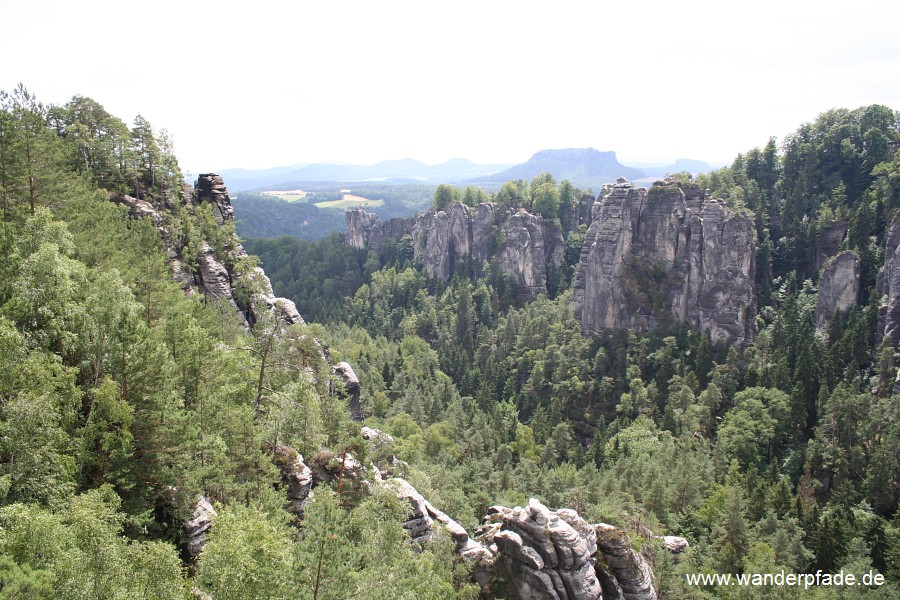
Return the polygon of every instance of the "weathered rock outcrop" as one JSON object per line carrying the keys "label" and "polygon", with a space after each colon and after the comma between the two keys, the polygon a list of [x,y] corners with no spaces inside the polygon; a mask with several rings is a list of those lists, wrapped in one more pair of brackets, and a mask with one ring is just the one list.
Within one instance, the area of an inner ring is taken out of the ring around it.
{"label": "weathered rock outcrop", "polygon": [[378,250],[385,241],[398,239],[411,232],[412,220],[400,218],[394,218],[384,222],[375,214],[366,212],[361,209],[346,212],[347,227],[345,238],[346,242],[352,246],[360,249],[367,248]]}
{"label": "weathered rock outcrop", "polygon": [[[457,553],[471,565],[474,577],[481,587],[483,598],[493,598],[497,592],[510,600],[597,600],[601,598],[624,600],[653,600],[657,598],[650,563],[633,549],[625,531],[607,524],[589,524],[575,510],[563,509],[552,511],[533,498],[526,507],[492,507],[473,540],[462,526],[429,503],[416,489],[403,479],[394,478],[385,484],[403,501],[409,504],[410,510],[403,525],[415,542],[425,544],[435,535],[437,523],[441,523],[457,545]],[[657,537],[677,560],[689,545],[683,537]]]}
{"label": "weathered rock outcrop", "polygon": [[815,253],[815,267],[817,270],[822,268],[830,258],[838,254],[840,247],[848,228],[848,224],[840,221],[834,221],[818,231],[816,238]]}
{"label": "weathered rock outcrop", "polygon": [[621,600],[656,600],[657,595],[652,583],[652,571],[646,560],[631,547],[631,543],[624,531],[613,526],[605,524],[596,524],[594,528],[598,545],[606,568],[599,568],[597,572],[608,574],[602,578],[605,599]]}
{"label": "weathered rock outcrop", "polygon": [[347,242],[355,247],[378,249],[387,239],[397,239],[409,233],[413,241],[414,261],[425,269],[431,277],[444,281],[450,278],[460,264],[468,262],[476,274],[483,274],[484,262],[496,259],[499,267],[529,297],[534,297],[546,288],[546,264],[562,265],[565,247],[562,233],[556,225],[544,222],[543,218],[521,210],[512,213],[504,206],[492,203],[481,204],[475,210],[457,202],[446,210],[428,212],[416,218],[407,220],[396,219],[383,223],[377,215],[366,213],[361,209],[347,212]]}
{"label": "weathered rock outcrop", "polygon": [[332,371],[336,374],[341,377],[345,389],[349,398],[349,406],[352,418],[358,422],[363,422],[363,416],[360,401],[360,382],[350,364],[346,362],[341,362],[332,367]]}
{"label": "weathered rock outcrop", "polygon": [[273,462],[279,469],[281,476],[281,484],[285,491],[290,510],[299,520],[303,518],[306,505],[311,495],[313,480],[312,470],[304,463],[303,456],[294,449],[282,444],[272,444],[265,449],[272,456]]}
{"label": "weathered rock outcrop", "polygon": [[[161,234],[173,277],[188,295],[198,291],[209,297],[232,307],[248,327],[252,327],[258,319],[255,307],[264,305],[269,314],[282,320],[287,325],[304,322],[292,300],[274,297],[270,281],[261,268],[253,269],[246,273],[237,273],[234,268],[238,260],[248,256],[237,240],[217,252],[206,240],[201,241],[199,255],[192,259],[185,256],[184,249],[175,242],[167,225],[166,209],[171,199],[156,206],[147,201],[129,196],[112,195],[110,200],[128,207],[131,216],[138,218],[150,218]],[[227,190],[221,177],[215,174],[202,174],[196,182],[196,191],[186,184],[181,193],[181,203],[184,210],[192,215],[200,205],[209,204],[216,222],[220,226],[234,219],[234,212]],[[242,283],[257,291],[249,301],[240,302],[235,298],[234,289]]]}
{"label": "weathered rock outcrop", "polygon": [[817,329],[824,329],[836,314],[848,310],[857,303],[860,287],[860,260],[853,251],[844,251],[830,259],[825,265],[820,274],[815,319]]}
{"label": "weathered rock outcrop", "polygon": [[524,600],[548,599],[595,600],[601,597],[601,585],[595,569],[596,537],[590,525],[573,511],[552,511],[533,498],[527,506],[510,509],[503,507],[492,507],[492,514],[485,519],[486,525],[475,537],[496,554],[495,567],[506,583],[512,596]]}
{"label": "weathered rock outcrop", "polygon": [[891,346],[896,348],[900,340],[900,215],[896,215],[887,230],[885,245],[884,264],[878,275],[877,284],[877,291],[883,296],[879,312],[878,333],[878,342],[879,346],[886,339]]}
{"label": "weathered rock outcrop", "polygon": [[[586,235],[573,286],[573,309],[585,330],[595,332],[608,328],[651,329],[661,322],[672,319],[686,322],[699,331],[709,331],[713,341],[741,344],[750,341],[754,335],[756,304],[754,284],[755,270],[755,245],[753,223],[748,214],[733,210],[718,200],[705,199],[698,212],[688,206],[685,193],[676,185],[659,183],[648,191],[621,180],[593,208],[593,219]],[[696,190],[691,189],[692,205],[696,205]]]}
{"label": "weathered rock outcrop", "polygon": [[[896,351],[900,345],[900,213],[894,217],[887,230],[885,244],[884,263],[878,274],[876,288],[881,297],[881,301],[879,309],[876,347],[880,348],[884,344],[892,348]],[[892,391],[892,395],[900,395],[900,371],[898,371],[894,383]]]}
{"label": "weathered rock outcrop", "polygon": [[192,518],[184,522],[184,527],[187,544],[187,552],[191,559],[195,559],[201,552],[208,540],[208,533],[213,523],[213,519],[218,515],[211,503],[203,496],[198,496],[195,503]]}

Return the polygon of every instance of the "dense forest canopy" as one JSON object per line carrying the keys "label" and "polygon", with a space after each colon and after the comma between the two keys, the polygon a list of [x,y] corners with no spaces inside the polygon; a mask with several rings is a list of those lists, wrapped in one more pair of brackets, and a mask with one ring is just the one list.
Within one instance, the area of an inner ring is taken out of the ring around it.
{"label": "dense forest canopy", "polygon": [[[281,326],[261,311],[250,332],[229,308],[200,293],[187,297],[171,276],[161,228],[181,246],[188,270],[194,269],[204,244],[226,255],[238,245],[231,222],[218,227],[206,208],[186,201],[170,141],[139,116],[131,127],[80,95],[63,106],[43,106],[21,86],[0,96],[0,594],[12,597],[184,597],[206,593],[215,598],[477,597],[465,564],[454,560],[449,538],[423,547],[410,544],[400,524],[407,509],[375,482],[319,484],[299,524],[286,506],[280,449],[288,446],[317,463],[349,451],[363,464],[395,454],[401,476],[471,532],[492,505],[523,506],[533,497],[549,506],[573,508],[586,519],[626,525],[634,547],[653,559],[656,588],[666,598],[747,597],[748,589],[686,585],[684,572],[879,571],[889,584],[870,588],[777,589],[778,597],[896,597],[900,571],[900,406],[893,390],[898,361],[895,347],[879,334],[877,275],[885,259],[886,231],[900,205],[900,117],[881,106],[829,111],[777,144],[774,139],[699,180],[674,176],[752,212],[757,239],[756,274],[759,314],[755,341],[742,348],[718,344],[674,320],[648,333],[615,329],[585,337],[570,308],[572,282],[585,230],[566,222],[583,191],[547,176],[505,184],[497,193],[438,186],[433,206],[492,201],[538,213],[567,231],[565,266],[549,276],[547,293],[526,302],[499,268],[459,269],[448,283],[431,280],[415,263],[409,238],[385,244],[377,251],[351,248],[336,234],[316,242],[284,238],[249,241],[280,293],[293,299],[311,325]],[[839,246],[860,258],[862,290],[858,304],[817,331],[814,320],[818,277],[817,240],[839,223],[847,228]],[[366,424],[393,435],[391,447],[375,449],[362,438],[328,362],[349,361],[358,375]],[[218,514],[200,557],[192,560],[184,528],[200,493],[214,502]],[[641,531],[685,536],[691,549],[677,565]],[[110,194],[134,197],[154,206],[163,222],[133,218]]]}

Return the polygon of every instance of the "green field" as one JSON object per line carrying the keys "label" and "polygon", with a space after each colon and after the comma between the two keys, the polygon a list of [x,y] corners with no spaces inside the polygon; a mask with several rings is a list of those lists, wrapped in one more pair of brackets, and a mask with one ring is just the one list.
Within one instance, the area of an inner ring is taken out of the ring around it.
{"label": "green field", "polygon": [[302,190],[287,190],[285,191],[270,191],[262,192],[262,194],[269,196],[273,198],[278,198],[290,202],[307,201],[305,200],[307,193]]}
{"label": "green field", "polygon": [[384,203],[383,199],[373,200],[348,194],[345,194],[342,199],[314,203],[317,208],[336,208],[343,209],[361,207],[381,207]]}

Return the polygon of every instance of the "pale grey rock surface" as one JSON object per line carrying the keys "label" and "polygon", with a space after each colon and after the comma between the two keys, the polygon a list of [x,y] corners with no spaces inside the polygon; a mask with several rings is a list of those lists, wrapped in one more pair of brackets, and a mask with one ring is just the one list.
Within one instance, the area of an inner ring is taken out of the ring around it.
{"label": "pale grey rock surface", "polygon": [[651,568],[645,559],[632,548],[630,541],[624,531],[616,527],[601,523],[594,526],[597,538],[597,543],[605,569],[615,580],[616,586],[604,587],[604,598],[620,598],[624,600],[657,600],[657,593],[653,585]]}
{"label": "pale grey rock surface", "polygon": [[563,233],[559,227],[523,210],[511,214],[507,208],[493,203],[484,203],[473,209],[457,202],[443,211],[429,211],[418,217],[403,221],[394,219],[384,224],[377,216],[358,209],[347,212],[347,242],[355,247],[376,249],[388,239],[398,239],[408,233],[412,238],[415,263],[423,267],[430,277],[446,282],[463,262],[469,262],[475,273],[482,275],[485,262],[496,258],[501,271],[512,279],[527,297],[534,297],[546,288],[546,266],[548,262],[560,266],[564,260],[565,248]]}
{"label": "pale grey rock surface", "polygon": [[817,232],[815,251],[815,269],[819,270],[827,263],[830,258],[838,254],[842,243],[848,228],[847,222],[835,221],[828,224]]}
{"label": "pale grey rock surface", "polygon": [[306,505],[311,496],[313,483],[313,477],[311,469],[304,462],[303,456],[294,449],[282,444],[275,444],[267,446],[267,451],[271,454],[274,464],[278,467],[281,477],[281,484],[285,491],[290,511],[299,519],[303,518]]}
{"label": "pale grey rock surface", "polygon": [[218,515],[211,503],[203,495],[198,495],[194,505],[192,517],[183,523],[187,542],[187,552],[191,559],[196,559],[202,551],[208,540],[208,533],[213,524],[213,520]]}
{"label": "pale grey rock surface", "polygon": [[336,374],[341,377],[345,389],[348,395],[350,412],[353,419],[358,422],[363,422],[363,416],[360,401],[360,381],[349,363],[345,362],[341,362],[332,367],[332,371]]}
{"label": "pale grey rock surface", "polygon": [[[718,200],[704,200],[699,212],[689,208],[684,191],[672,184],[656,185],[649,190],[634,187],[626,181],[619,181],[593,208],[593,219],[585,238],[573,285],[573,311],[586,331],[597,332],[607,328],[651,329],[665,320],[676,319],[687,323],[699,331],[709,331],[713,342],[748,343],[755,335],[755,245],[753,223],[748,213],[734,211]],[[693,206],[701,193],[691,188]]]}
{"label": "pale grey rock surface", "polygon": [[879,313],[878,332],[878,344],[887,339],[892,347],[896,348],[900,340],[900,215],[896,215],[888,228],[885,243],[884,264],[878,276],[877,283],[877,290],[882,297]]}
{"label": "pale grey rock surface", "polygon": [[524,600],[535,600],[549,598],[563,600],[596,600],[602,597],[601,584],[595,569],[597,545],[596,537],[591,526],[572,510],[552,511],[533,498],[526,507],[509,508],[494,506],[475,538],[496,555],[494,573],[505,581],[509,597]]}
{"label": "pale grey rock surface", "polygon": [[824,329],[837,313],[846,311],[856,304],[859,296],[861,267],[859,257],[853,251],[844,251],[831,258],[822,269],[820,274],[815,317],[817,329]]}

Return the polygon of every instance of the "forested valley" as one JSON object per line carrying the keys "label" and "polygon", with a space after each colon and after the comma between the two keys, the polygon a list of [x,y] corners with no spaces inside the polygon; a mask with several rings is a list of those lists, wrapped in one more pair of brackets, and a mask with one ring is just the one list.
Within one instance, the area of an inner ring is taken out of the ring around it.
{"label": "forested valley", "polygon": [[[883,106],[830,110],[777,143],[774,139],[737,157],[731,166],[697,178],[675,173],[671,186],[698,186],[754,219],[756,309],[754,340],[740,346],[722,343],[672,318],[645,332],[614,328],[587,336],[572,312],[572,289],[587,228],[569,223],[572,206],[591,193],[547,176],[506,183],[497,193],[438,186],[433,209],[488,201],[538,215],[566,232],[563,267],[548,267],[546,291],[530,298],[494,262],[458,265],[447,282],[433,279],[416,263],[410,235],[361,251],[336,234],[315,242],[283,237],[238,241],[232,221],[184,185],[169,139],[138,115],[131,128],[92,99],[77,96],[63,106],[44,106],[22,86],[0,96],[0,409],[0,596],[20,598],[517,598],[514,583],[475,581],[451,526],[410,542],[409,506],[384,479],[399,477],[473,536],[494,506],[527,507],[531,498],[552,509],[573,509],[585,523],[608,523],[624,530],[630,553],[652,567],[650,598],[897,598],[900,579],[900,397],[894,390],[899,358],[895,339],[880,330],[879,312],[886,301],[877,277],[888,256],[890,226],[900,204],[900,115]],[[836,229],[842,230],[837,250],[853,252],[861,265],[859,301],[821,327],[816,324],[820,240]],[[881,586],[748,588],[687,584],[685,573],[772,573],[780,571],[880,573],[887,583]],[[261,264],[278,294],[292,300],[307,323],[285,324],[276,301],[267,303],[257,266]],[[340,363],[353,366],[365,432],[352,417]],[[211,288],[207,268],[214,260],[230,291],[227,299],[185,287]],[[301,461],[316,488],[294,504]],[[675,557],[658,536],[680,536],[690,545]],[[186,525],[205,523],[200,539]]]}

